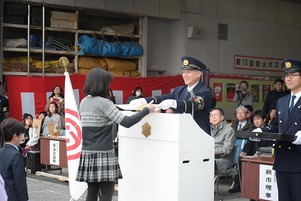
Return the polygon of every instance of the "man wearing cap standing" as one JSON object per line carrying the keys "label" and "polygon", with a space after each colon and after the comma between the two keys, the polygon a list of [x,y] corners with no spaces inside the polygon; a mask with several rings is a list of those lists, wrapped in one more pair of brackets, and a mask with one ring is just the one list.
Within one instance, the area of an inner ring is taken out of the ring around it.
{"label": "man wearing cap standing", "polygon": [[206,133],[210,134],[210,128],[209,117],[212,98],[211,90],[207,87],[200,81],[202,76],[202,71],[206,69],[206,66],[200,61],[196,59],[191,57],[186,56],[182,58],[182,75],[185,85],[183,86],[176,87],[172,93],[159,96],[156,96],[145,98],[136,99],[130,102],[130,104],[140,104],[144,103],[149,102],[153,99],[155,104],[159,104],[158,108],[165,110],[170,108],[174,109],[175,113],[192,113],[193,117],[196,122]]}
{"label": "man wearing cap standing", "polygon": [[279,201],[301,201],[301,192],[300,188],[301,184],[301,97],[301,62],[293,59],[286,59],[281,63],[285,68],[285,81],[287,88],[291,90],[290,94],[280,98],[277,103],[276,110],[276,117],[272,124],[261,129],[256,129],[252,132],[271,132],[282,133],[286,135],[292,135],[296,137],[293,142],[277,140],[275,144],[275,160],[273,168],[276,172],[276,176],[277,180]]}

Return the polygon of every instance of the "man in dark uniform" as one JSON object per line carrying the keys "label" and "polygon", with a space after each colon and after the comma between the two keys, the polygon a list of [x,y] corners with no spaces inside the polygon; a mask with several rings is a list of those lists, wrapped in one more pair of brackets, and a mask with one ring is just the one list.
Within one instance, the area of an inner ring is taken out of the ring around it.
{"label": "man in dark uniform", "polygon": [[183,86],[176,87],[172,93],[159,96],[156,96],[145,98],[136,99],[130,102],[130,104],[140,104],[152,101],[153,100],[155,104],[159,104],[158,108],[165,110],[173,107],[175,113],[192,113],[193,117],[196,122],[206,133],[210,135],[210,128],[209,117],[211,105],[212,97],[212,91],[201,82],[202,72],[207,67],[202,62],[196,59],[191,57],[186,56],[182,58],[182,75],[185,85]]}
{"label": "man in dark uniform", "polygon": [[283,134],[296,136],[296,138],[293,142],[283,141],[276,141],[275,146],[275,160],[273,168],[276,172],[276,176],[277,180],[279,201],[301,201],[301,192],[300,188],[301,184],[301,97],[301,62],[293,59],[286,59],[281,63],[285,68],[285,82],[289,90],[291,90],[291,94],[284,96],[278,100],[276,108],[276,117],[272,124],[261,129],[255,129],[254,132],[278,132]]}
{"label": "man in dark uniform", "polygon": [[284,91],[283,88],[283,80],[281,79],[276,79],[274,82],[274,90],[270,91],[267,95],[265,101],[264,100],[263,110],[265,113],[267,115],[271,108],[276,108],[276,104],[278,99],[290,93],[287,92],[289,91]]}

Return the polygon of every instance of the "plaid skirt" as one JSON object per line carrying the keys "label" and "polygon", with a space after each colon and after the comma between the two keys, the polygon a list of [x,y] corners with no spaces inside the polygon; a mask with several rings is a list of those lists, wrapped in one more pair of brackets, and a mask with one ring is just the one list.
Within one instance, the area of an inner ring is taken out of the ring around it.
{"label": "plaid skirt", "polygon": [[77,172],[76,181],[85,182],[89,183],[92,182],[114,182],[122,178],[122,176],[120,168],[118,161],[118,159],[115,154],[114,150],[110,150],[112,151],[101,151],[97,152],[93,151],[82,151],[81,153],[78,170]]}

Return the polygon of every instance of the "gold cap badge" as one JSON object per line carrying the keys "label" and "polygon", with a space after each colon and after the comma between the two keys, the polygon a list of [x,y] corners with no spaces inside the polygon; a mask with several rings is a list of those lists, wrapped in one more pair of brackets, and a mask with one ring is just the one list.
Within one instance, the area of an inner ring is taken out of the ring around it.
{"label": "gold cap badge", "polygon": [[291,62],[285,62],[285,66],[287,70],[288,69],[292,67],[292,66]]}
{"label": "gold cap badge", "polygon": [[189,61],[187,60],[183,60],[183,64],[184,66],[188,66],[189,65]]}

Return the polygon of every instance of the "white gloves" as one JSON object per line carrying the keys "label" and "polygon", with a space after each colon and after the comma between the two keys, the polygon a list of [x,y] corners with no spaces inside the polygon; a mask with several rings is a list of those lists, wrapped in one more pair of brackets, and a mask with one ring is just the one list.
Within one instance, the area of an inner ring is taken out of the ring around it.
{"label": "white gloves", "polygon": [[[262,133],[262,129],[261,128],[257,128],[253,130],[251,131],[253,132],[255,132],[260,133],[258,132]],[[254,138],[250,137],[249,140],[257,142],[262,141],[258,138]]]}
{"label": "white gloves", "polygon": [[295,141],[292,142],[292,143],[297,145],[301,145],[301,131],[299,131],[294,135],[297,137]]}
{"label": "white gloves", "polygon": [[254,132],[258,132],[262,133],[262,129],[261,128],[257,128],[251,131]]}
{"label": "white gloves", "polygon": [[177,108],[177,104],[176,100],[170,99],[168,99],[163,101],[156,107],[163,110],[169,109],[167,108],[172,108],[176,109]]}
{"label": "white gloves", "polygon": [[145,98],[137,98],[139,99],[135,99],[129,102],[131,103],[128,104],[133,105],[139,105],[139,106],[148,102],[146,100]]}

